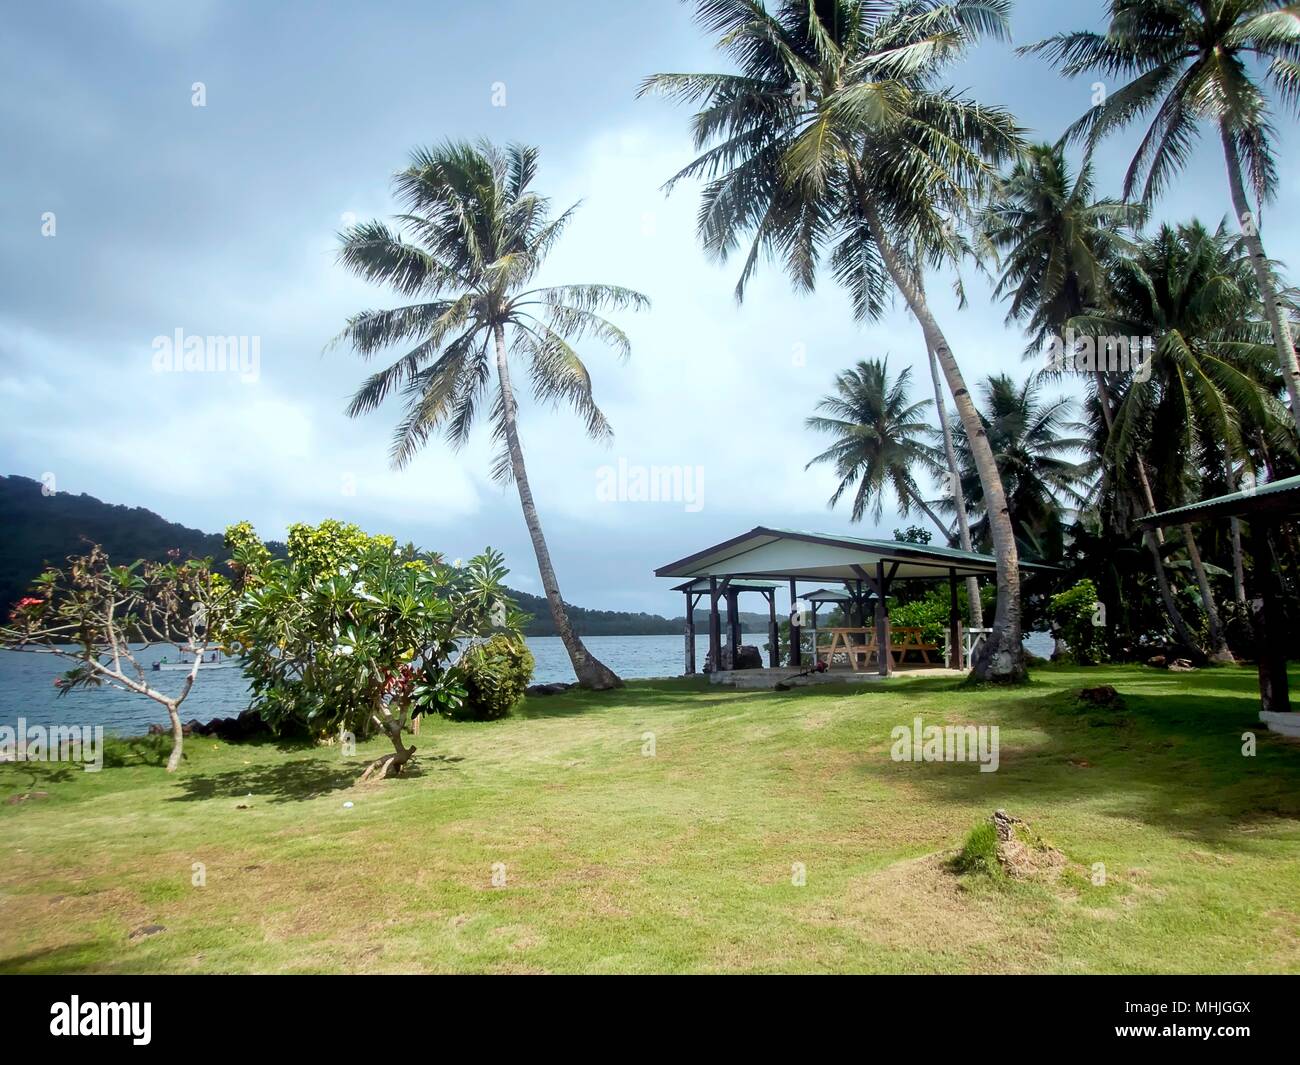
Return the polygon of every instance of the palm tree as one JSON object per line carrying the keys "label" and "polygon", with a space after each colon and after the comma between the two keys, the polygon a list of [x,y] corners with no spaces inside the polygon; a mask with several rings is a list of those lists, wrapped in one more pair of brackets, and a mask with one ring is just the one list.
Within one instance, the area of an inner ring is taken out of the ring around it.
{"label": "palm tree", "polygon": [[940,365],[968,436],[992,516],[992,536],[997,562],[998,599],[993,634],[982,644],[972,672],[978,678],[1011,681],[1024,678],[1018,556],[995,460],[949,342],[927,304],[922,267],[956,254],[955,225],[994,181],[998,166],[1020,150],[1020,133],[1007,111],[980,105],[939,83],[940,76],[981,34],[1006,34],[1006,0],[917,0],[887,5],[855,0],[780,0],[771,13],[754,0],[698,0],[697,20],[740,69],[736,74],[655,74],[641,88],[702,105],[694,120],[694,140],[701,154],[669,183],[699,176],[707,180],[697,226],[706,249],[721,259],[749,243],[736,294],[740,299],[762,253],[782,258],[798,289],[812,289],[821,255],[829,250],[833,275],[848,288],[859,319],[882,314],[892,287],[902,294]]}
{"label": "palm tree", "polygon": [[1007,322],[1024,322],[1031,336],[1030,354],[1041,350],[1048,337],[1062,335],[1071,318],[1103,302],[1109,265],[1132,246],[1125,232],[1140,224],[1145,213],[1140,206],[1112,199],[1094,199],[1095,185],[1092,164],[1085,164],[1073,176],[1062,143],[1031,145],[1003,180],[996,195],[981,215],[981,232],[1001,258],[1002,271],[994,295],[1010,298]]}
{"label": "palm tree", "polygon": [[[1195,468],[1206,438],[1212,439],[1229,467],[1248,456],[1243,430],[1259,427],[1281,447],[1289,446],[1276,426],[1290,424],[1274,396],[1275,380],[1267,381],[1267,336],[1257,319],[1258,291],[1250,265],[1239,252],[1240,243],[1221,228],[1212,234],[1198,222],[1176,227],[1165,225],[1133,255],[1117,261],[1112,272],[1107,309],[1080,317],[1087,328],[1111,334],[1151,337],[1154,345],[1149,373],[1130,378],[1116,409],[1107,447],[1107,465],[1121,471],[1148,459],[1155,474],[1155,485],[1168,507],[1181,504],[1196,486],[1188,483],[1187,471]],[[1205,568],[1190,526],[1183,526],[1184,540],[1207,616],[1212,653],[1219,658],[1231,657]]]}
{"label": "palm tree", "polygon": [[622,684],[618,677],[587,650],[569,622],[531,490],[519,435],[509,356],[525,359],[537,400],[570,405],[583,420],[588,436],[603,441],[613,434],[593,397],[589,372],[570,344],[590,335],[627,357],[630,348],[625,334],[596,311],[649,306],[645,297],[628,289],[598,284],[528,287],[575,210],[550,218],[549,200],[530,190],[536,171],[537,149],[514,144],[501,151],[487,143],[450,142],[412,152],[410,165],[393,178],[396,196],[405,209],[394,228],[379,220],[358,224],[341,234],[340,262],[360,277],[392,286],[401,296],[422,301],[392,309],[364,311],[351,317],[335,342],[346,341],[367,359],[398,343],[412,344],[406,354],[366,379],[346,410],[353,417],[375,410],[392,391],[401,389],[406,413],[397,427],[390,452],[394,466],[403,467],[433,434],[440,432],[454,449],[464,445],[480,412],[485,412],[500,450],[492,468],[495,480],[516,485],[549,607],[581,686],[602,690]]}
{"label": "palm tree", "polygon": [[[1046,401],[1042,396],[1042,378],[1035,373],[1019,386],[1006,373],[989,376],[981,386],[982,406],[981,419],[994,451],[1007,496],[1019,549],[1026,557],[1042,560],[1060,560],[1064,547],[1064,518],[1066,509],[1078,509],[1084,502],[1080,492],[1087,479],[1085,468],[1069,456],[1086,448],[1090,442],[1083,436],[1065,436],[1065,432],[1082,428],[1071,420],[1072,401],[1062,397]],[[963,485],[974,512],[980,515],[971,530],[978,543],[990,540],[988,513],[981,485],[965,432],[958,430],[956,442],[962,470]]]}
{"label": "palm tree", "polygon": [[938,450],[925,440],[935,432],[922,416],[930,401],[910,402],[911,367],[905,368],[891,382],[887,360],[865,360],[836,376],[834,394],[824,397],[815,408],[826,416],[808,417],[806,427],[835,436],[835,442],[807,464],[832,463],[840,482],[827,504],[833,508],[847,491],[854,488],[851,521],[860,522],[869,509],[874,520],[881,519],[886,485],[892,489],[901,515],[906,517],[914,505],[923,511],[948,538],[951,534],[947,525],[924,500],[912,472],[917,466],[933,474],[940,470]]}
{"label": "palm tree", "polygon": [[[1287,308],[1282,302],[1246,191],[1247,178],[1259,207],[1275,198],[1277,173],[1272,143],[1274,132],[1267,84],[1287,111],[1300,114],[1300,4],[1269,0],[1111,0],[1108,32],[1060,33],[1023,50],[1046,53],[1069,77],[1096,68],[1108,76],[1131,78],[1070,127],[1071,137],[1086,137],[1090,152],[1103,137],[1154,111],[1154,116],[1127,171],[1124,194],[1128,198],[1141,182],[1144,202],[1149,204],[1187,163],[1203,122],[1215,128],[1223,149],[1234,213],[1246,242],[1291,405],[1292,421],[1300,432],[1300,376]],[[1268,63],[1261,82],[1252,69],[1260,60]]]}
{"label": "palm tree", "polygon": [[[1116,260],[1133,248],[1126,231],[1141,223],[1146,212],[1139,206],[1111,199],[1094,200],[1093,167],[1087,162],[1072,176],[1062,143],[1032,145],[1003,182],[996,197],[986,208],[981,219],[982,235],[1000,256],[1003,266],[994,294],[1011,298],[1007,320],[1025,322],[1032,340],[1026,354],[1041,352],[1050,337],[1062,345],[1070,323],[1088,308],[1106,304],[1109,273]],[[1143,531],[1166,613],[1183,643],[1195,642],[1170,588],[1161,549],[1165,533],[1159,529]],[[1113,426],[1114,400],[1106,369],[1098,363],[1091,376],[1104,426],[1103,448]],[[1134,457],[1135,477],[1148,515],[1156,511],[1143,456]],[[1103,492],[1111,471],[1102,464]]]}

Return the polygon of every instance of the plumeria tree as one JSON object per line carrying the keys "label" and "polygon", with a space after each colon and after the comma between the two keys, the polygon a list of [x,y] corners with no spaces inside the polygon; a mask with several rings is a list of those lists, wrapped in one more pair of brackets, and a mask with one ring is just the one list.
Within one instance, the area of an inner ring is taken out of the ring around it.
{"label": "plumeria tree", "polygon": [[[0,643],[12,650],[55,655],[71,663],[69,671],[56,681],[61,696],[78,689],[106,686],[152,699],[167,710],[174,743],[165,769],[170,773],[178,769],[183,754],[183,730],[178,709],[191,693],[199,675],[205,651],[220,644],[221,621],[233,594],[229,583],[212,573],[210,560],[138,561],[128,565],[113,565],[102,548],[94,544],[85,555],[69,557],[66,566],[50,568],[38,577],[30,595],[20,600],[11,613],[8,624],[0,628]],[[152,671],[141,662],[141,652],[158,645],[171,645],[194,656],[177,693],[166,693],[151,682]]]}
{"label": "plumeria tree", "polygon": [[462,654],[502,632],[518,638],[524,616],[512,608],[502,583],[507,572],[500,554],[490,549],[462,564],[447,564],[437,555],[411,555],[383,537],[368,537],[354,527],[332,522],[332,528],[297,526],[290,530],[288,559],[269,558],[247,525],[227,531],[240,591],[230,626],[231,637],[240,643],[255,708],[273,730],[303,729],[318,735],[384,733],[395,749],[369,764],[363,776],[398,777],[417,750],[403,741],[403,730],[422,713],[455,711],[466,695],[460,663]]}

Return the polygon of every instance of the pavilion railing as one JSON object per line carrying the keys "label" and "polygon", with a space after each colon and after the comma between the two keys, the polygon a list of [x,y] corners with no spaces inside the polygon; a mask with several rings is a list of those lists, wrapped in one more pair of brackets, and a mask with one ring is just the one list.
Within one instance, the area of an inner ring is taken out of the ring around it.
{"label": "pavilion railing", "polygon": [[[963,647],[963,660],[966,669],[969,669],[975,648],[992,632],[992,628],[970,628],[963,626],[961,635]],[[946,662],[951,669],[953,660],[950,633],[945,629],[944,640],[945,648],[944,653]]]}

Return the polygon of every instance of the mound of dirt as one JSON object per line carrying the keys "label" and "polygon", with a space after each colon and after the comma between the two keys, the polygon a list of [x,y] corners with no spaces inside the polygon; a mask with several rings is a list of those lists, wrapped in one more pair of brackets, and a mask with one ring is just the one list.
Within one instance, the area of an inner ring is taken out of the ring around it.
{"label": "mound of dirt", "polygon": [[1078,701],[1093,707],[1120,710],[1124,708],[1124,700],[1113,686],[1107,685],[1081,689],[1078,693]]}

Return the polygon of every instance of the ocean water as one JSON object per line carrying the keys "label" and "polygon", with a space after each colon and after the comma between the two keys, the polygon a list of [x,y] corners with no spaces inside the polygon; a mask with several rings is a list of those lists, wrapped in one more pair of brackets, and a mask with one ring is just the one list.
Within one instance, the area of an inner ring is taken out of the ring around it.
{"label": "ocean water", "polygon": [[[0,725],[15,725],[20,715],[30,724],[102,725],[109,734],[132,735],[144,733],[151,723],[166,724],[166,712],[148,698],[107,688],[79,690],[61,696],[53,681],[68,669],[67,663],[53,655],[0,650]],[[684,670],[684,637],[679,635],[648,635],[644,636],[595,636],[584,638],[588,649],[624,679],[677,676]],[[181,708],[182,720],[235,716],[248,706],[247,685],[238,667],[200,671],[193,690]],[[526,640],[536,660],[535,682],[573,681],[574,675],[559,637],[530,637]],[[179,691],[186,674],[182,671],[147,671],[150,684],[169,694]],[[1046,658],[1053,644],[1046,634],[1031,634],[1026,640],[1026,648]],[[139,653],[139,661],[147,667],[165,656],[176,659],[175,648],[159,648]],[[707,635],[697,635],[696,668],[702,668],[708,651]],[[745,633],[744,642],[764,647],[766,634]]]}

